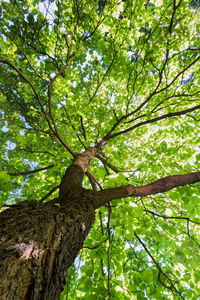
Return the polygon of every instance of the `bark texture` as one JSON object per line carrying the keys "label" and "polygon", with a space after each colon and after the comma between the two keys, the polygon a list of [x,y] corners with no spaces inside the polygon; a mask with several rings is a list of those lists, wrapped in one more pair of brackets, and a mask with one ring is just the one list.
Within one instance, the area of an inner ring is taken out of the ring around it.
{"label": "bark texture", "polygon": [[78,193],[68,201],[68,206],[58,207],[54,205],[40,203],[36,201],[27,202],[22,202],[4,211],[0,215],[0,223],[1,225],[0,236],[0,299],[5,300],[52,300],[59,299],[60,293],[64,284],[67,271],[72,264],[83,244],[83,242],[89,231],[94,221],[94,216],[93,201],[88,193],[83,191],[82,194]]}
{"label": "bark texture", "polygon": [[182,175],[174,175],[165,177],[155,181],[149,184],[141,186],[135,186],[131,185],[123,186],[107,189],[102,190],[96,193],[95,196],[96,201],[95,202],[95,207],[98,208],[110,201],[116,199],[124,198],[127,197],[131,197],[144,196],[151,195],[159,193],[164,193],[176,187],[195,183],[200,181],[200,172],[193,172],[195,173],[191,173]]}
{"label": "bark texture", "polygon": [[0,215],[0,299],[5,300],[58,300],[65,282],[65,278],[67,271],[73,263],[81,248],[86,237],[89,232],[94,221],[95,215],[94,194],[89,190],[82,189],[82,180],[89,167],[89,163],[96,151],[95,147],[89,148],[83,153],[76,156],[72,164],[67,170],[61,181],[58,201],[60,206],[59,207],[53,204],[46,204],[36,201],[27,201],[19,203],[3,211]]}

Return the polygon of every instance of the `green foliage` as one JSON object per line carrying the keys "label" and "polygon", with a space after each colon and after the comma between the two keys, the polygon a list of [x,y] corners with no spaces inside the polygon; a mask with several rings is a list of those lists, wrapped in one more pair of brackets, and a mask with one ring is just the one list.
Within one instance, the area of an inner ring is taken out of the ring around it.
{"label": "green foliage", "polygon": [[0,174],[0,189],[2,190],[6,190],[6,186],[9,182],[10,181],[10,177],[7,173],[6,171],[1,171]]}
{"label": "green foliage", "polygon": [[[96,158],[91,163],[91,171],[103,188],[107,188],[130,184],[138,186],[149,183],[165,176],[199,171],[200,156],[199,151],[199,108],[192,109],[199,105],[200,84],[199,55],[200,35],[198,1],[177,1],[169,2],[164,0],[142,1],[123,0],[97,1],[93,0],[75,1],[58,0],[54,1],[25,0],[1,1],[0,8],[0,112],[2,119],[0,141],[2,146],[0,151],[1,169],[0,174],[1,204],[33,199],[40,200],[52,189],[59,184],[62,176],[72,160],[70,153],[63,147],[53,132],[54,126],[51,116],[52,112],[60,136],[78,153],[95,144],[108,133],[117,121],[124,117],[116,128],[101,155],[119,171],[115,172]],[[177,188],[164,194],[145,197],[115,200],[108,206],[102,207],[99,214],[77,261],[66,277],[66,285],[60,299],[173,299],[198,299],[200,292],[199,236],[200,214],[200,203],[199,184]],[[48,96],[48,83],[66,65],[69,48],[70,52],[69,65],[53,82],[51,91],[51,114],[49,109]],[[16,176],[11,174],[23,173],[50,166],[54,166],[38,172]],[[85,188],[91,188],[87,177],[84,182]],[[59,194],[57,189],[48,199],[54,198]],[[48,113],[49,125],[43,109]],[[42,104],[38,103],[37,92]],[[15,68],[4,62],[9,61]],[[34,84],[36,93],[32,87],[30,82]]]}

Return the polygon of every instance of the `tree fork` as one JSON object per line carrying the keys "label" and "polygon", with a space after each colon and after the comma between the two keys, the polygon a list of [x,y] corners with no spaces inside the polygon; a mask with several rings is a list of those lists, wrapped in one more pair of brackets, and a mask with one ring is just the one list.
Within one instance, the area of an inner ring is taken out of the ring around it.
{"label": "tree fork", "polygon": [[82,181],[85,173],[88,169],[90,160],[96,152],[96,148],[89,148],[84,153],[77,155],[63,177],[60,186],[60,193],[58,201],[60,203],[60,207],[47,203],[45,204],[38,201],[25,201],[17,204],[3,211],[0,215],[0,222],[1,226],[0,233],[0,298],[3,300],[54,300],[58,299],[64,284],[67,271],[73,263],[83,245],[83,243],[94,221],[95,214],[94,203],[94,196],[92,192],[82,188]]}
{"label": "tree fork", "polygon": [[90,160],[95,156],[98,147],[87,148],[82,154],[77,154],[62,179],[59,187],[60,191],[58,201],[60,204],[59,208],[51,202],[45,204],[40,201],[27,201],[21,202],[1,212],[0,217],[0,288],[0,299],[5,300],[54,300],[59,299],[59,295],[63,288],[67,271],[71,266],[82,247],[83,243],[91,228],[95,217],[95,209],[114,199],[129,197],[144,196],[161,192],[165,192],[175,187],[183,185],[190,184],[200,181],[200,172],[182,175],[176,175],[165,177],[144,186],[136,187],[131,185],[97,191],[87,190],[82,187],[82,182],[84,175],[89,169]]}

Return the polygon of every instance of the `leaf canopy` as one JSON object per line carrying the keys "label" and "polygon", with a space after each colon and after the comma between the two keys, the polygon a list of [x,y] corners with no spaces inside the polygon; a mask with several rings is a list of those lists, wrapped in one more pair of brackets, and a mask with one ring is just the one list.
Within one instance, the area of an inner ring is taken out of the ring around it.
{"label": "leaf canopy", "polygon": [[[68,144],[74,152],[79,153],[106,137],[106,145],[100,154],[101,160],[96,157],[91,163],[91,171],[103,189],[127,184],[142,185],[168,175],[181,174],[199,171],[200,157],[199,151],[200,65],[200,46],[199,1],[176,1],[155,0],[147,1],[115,0],[65,1],[12,0],[0,2],[0,110],[2,127],[0,136],[2,168],[0,172],[1,204],[11,204],[21,200],[40,199],[53,189],[52,198],[57,196],[60,180],[73,158],[64,143]],[[163,194],[112,201],[108,206],[100,208],[96,221],[74,266],[67,275],[67,283],[60,299],[65,299],[100,299],[173,299],[197,299],[200,293],[199,237],[200,213],[199,182],[192,186],[183,186]],[[85,177],[84,188],[91,188],[89,181]]]}

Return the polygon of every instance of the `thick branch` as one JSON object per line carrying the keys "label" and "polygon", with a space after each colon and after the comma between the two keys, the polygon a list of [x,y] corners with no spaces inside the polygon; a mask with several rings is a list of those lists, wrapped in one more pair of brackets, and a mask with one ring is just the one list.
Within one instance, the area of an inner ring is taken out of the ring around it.
{"label": "thick branch", "polygon": [[96,153],[97,149],[96,147],[92,147],[87,149],[82,153],[77,155],[74,160],[72,164],[73,165],[77,165],[81,168],[84,173],[87,171],[88,171],[89,165],[89,164],[91,160],[94,156]]}
{"label": "thick branch", "polygon": [[114,188],[106,189],[96,192],[96,208],[98,208],[104,205],[108,202],[112,200],[117,199],[134,196],[145,196],[159,193],[163,193],[168,191],[176,187],[194,183],[200,181],[200,172],[196,172],[192,173],[183,175],[174,175],[165,177],[143,186],[135,187],[131,185],[123,186]]}
{"label": "thick branch", "polygon": [[95,180],[93,176],[89,170],[89,165],[91,160],[94,156],[97,150],[97,148],[96,147],[92,147],[87,149],[82,153],[77,155],[76,156],[74,160],[68,169],[67,169],[65,174],[62,179],[60,186],[59,196],[62,202],[64,200],[66,195],[70,190],[77,189],[82,189],[82,182],[84,177],[84,173],[86,173],[89,177],[93,184],[95,184],[94,181]]}

